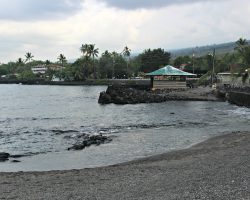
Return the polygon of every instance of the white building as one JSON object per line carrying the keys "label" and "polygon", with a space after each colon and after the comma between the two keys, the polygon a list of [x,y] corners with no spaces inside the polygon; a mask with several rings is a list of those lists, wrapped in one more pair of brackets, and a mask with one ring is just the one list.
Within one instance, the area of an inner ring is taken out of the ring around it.
{"label": "white building", "polygon": [[34,75],[35,74],[45,74],[47,70],[47,69],[46,65],[38,65],[31,68],[31,69]]}
{"label": "white building", "polygon": [[[238,73],[222,72],[217,74],[217,77],[220,83],[225,84],[229,84],[240,85],[244,84],[243,81],[242,75],[238,75]],[[248,76],[245,81],[246,84],[249,84],[250,82],[250,80]]]}

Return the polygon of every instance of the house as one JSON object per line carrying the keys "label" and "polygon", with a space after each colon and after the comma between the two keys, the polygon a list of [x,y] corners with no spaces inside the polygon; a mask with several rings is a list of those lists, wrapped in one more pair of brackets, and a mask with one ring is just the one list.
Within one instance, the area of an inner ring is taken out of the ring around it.
{"label": "house", "polygon": [[249,73],[247,68],[245,72],[241,74],[239,73],[223,72],[217,74],[217,78],[219,83],[224,84],[239,85],[246,84],[250,84]]}
{"label": "house", "polygon": [[35,74],[45,74],[47,70],[47,68],[45,64],[41,64],[39,65],[33,66],[31,69],[34,75]]}
{"label": "house", "polygon": [[53,64],[49,64],[48,66],[47,64],[47,68],[53,71],[62,71],[65,67],[58,65]]}

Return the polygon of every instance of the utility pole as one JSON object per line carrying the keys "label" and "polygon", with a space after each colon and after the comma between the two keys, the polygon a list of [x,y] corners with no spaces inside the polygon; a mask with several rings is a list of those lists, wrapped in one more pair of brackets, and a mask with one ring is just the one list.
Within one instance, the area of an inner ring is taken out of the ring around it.
{"label": "utility pole", "polygon": [[214,78],[215,64],[215,49],[214,47],[213,54],[213,62],[212,75],[212,86],[214,82]]}
{"label": "utility pole", "polygon": [[112,56],[112,62],[113,60],[112,65],[112,79],[114,79],[114,74],[115,60],[115,55],[113,51]]}
{"label": "utility pole", "polygon": [[195,54],[194,53],[194,48],[193,51],[192,59],[193,65],[193,75],[194,73],[194,58]]}

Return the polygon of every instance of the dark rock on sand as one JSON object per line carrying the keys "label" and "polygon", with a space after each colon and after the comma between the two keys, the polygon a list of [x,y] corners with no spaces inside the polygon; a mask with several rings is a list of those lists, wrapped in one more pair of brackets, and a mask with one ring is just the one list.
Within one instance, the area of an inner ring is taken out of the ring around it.
{"label": "dark rock on sand", "polygon": [[3,162],[9,160],[10,153],[9,155],[9,153],[1,152],[0,153],[0,162]]}
{"label": "dark rock on sand", "polygon": [[101,134],[98,135],[90,135],[92,136],[86,135],[87,136],[83,137],[83,141],[78,142],[71,147],[67,149],[69,150],[81,150],[92,145],[98,145],[110,142],[113,140],[107,136],[105,136]]}
{"label": "dark rock on sand", "polygon": [[13,160],[10,162],[17,163],[22,161],[17,160]]}

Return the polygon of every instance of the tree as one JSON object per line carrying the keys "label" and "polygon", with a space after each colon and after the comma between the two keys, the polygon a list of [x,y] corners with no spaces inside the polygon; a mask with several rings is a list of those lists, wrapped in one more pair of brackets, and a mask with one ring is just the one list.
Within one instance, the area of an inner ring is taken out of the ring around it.
{"label": "tree", "polygon": [[89,45],[87,44],[82,44],[82,47],[81,45],[80,50],[83,55],[83,56],[87,56],[88,54]]}
{"label": "tree", "polygon": [[107,49],[101,56],[99,60],[99,72],[100,78],[112,78],[113,76],[113,58],[112,53],[110,53]]}
{"label": "tree", "polygon": [[129,75],[128,68],[130,59],[131,49],[130,49],[126,46],[125,46],[122,52],[123,56],[127,58],[126,60],[127,62],[127,77]]}
{"label": "tree", "polygon": [[145,50],[142,54],[139,55],[141,63],[141,67],[140,70],[146,73],[156,70],[163,66],[168,64],[170,60],[171,56],[172,55],[168,52],[165,52],[164,49],[159,48],[157,49],[152,49],[154,50],[149,49]]}
{"label": "tree", "polygon": [[245,52],[244,51],[244,49],[248,44],[246,39],[240,38],[240,39],[236,41],[236,45],[235,49],[237,50],[241,53]]}
{"label": "tree", "polygon": [[25,56],[26,58],[26,62],[30,62],[34,56],[29,52],[27,52]]}
{"label": "tree", "polygon": [[64,65],[67,61],[65,56],[62,54],[60,54],[58,58],[58,59],[61,64],[63,68],[64,66]]}
{"label": "tree", "polygon": [[180,56],[176,58],[173,63],[174,66],[177,67],[181,66],[183,64],[189,64],[190,65],[192,61],[192,59],[188,56]]}
{"label": "tree", "polygon": [[95,44],[84,44],[83,46],[83,43],[81,47],[80,48],[81,53],[82,51],[83,57],[88,57],[92,58],[92,65],[94,73],[94,78],[96,79],[97,77],[95,65],[95,57],[98,57],[99,51],[99,49],[97,48],[95,48]]}
{"label": "tree", "polygon": [[240,38],[237,42],[236,40],[236,44],[237,46],[235,48],[238,52],[242,60],[242,63],[244,66],[243,70],[247,68],[250,64],[250,46],[247,41],[246,39]]}
{"label": "tree", "polygon": [[24,65],[24,61],[25,62],[22,58],[18,58],[17,63],[16,61],[17,65]]}
{"label": "tree", "polygon": [[51,64],[52,63],[48,60],[46,60],[45,63],[47,65]]}
{"label": "tree", "polygon": [[95,80],[97,78],[96,69],[94,62],[95,61],[95,57],[98,57],[99,51],[99,50],[97,47],[95,50],[95,44],[90,44],[88,48],[87,55],[90,57],[92,57],[92,65],[94,72],[94,76]]}
{"label": "tree", "polygon": [[23,80],[31,80],[35,78],[35,76],[31,70],[26,70],[20,73],[20,78]]}

